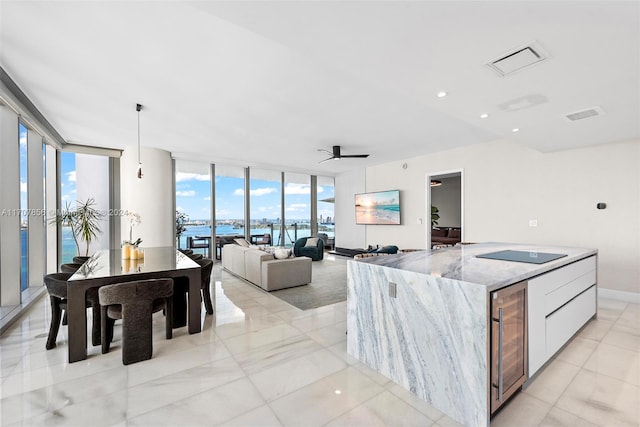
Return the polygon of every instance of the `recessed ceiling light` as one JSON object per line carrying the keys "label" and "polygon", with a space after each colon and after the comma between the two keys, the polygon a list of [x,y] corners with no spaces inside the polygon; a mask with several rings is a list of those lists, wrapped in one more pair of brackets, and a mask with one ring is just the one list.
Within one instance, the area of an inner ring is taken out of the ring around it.
{"label": "recessed ceiling light", "polygon": [[335,394],[340,395],[341,394],[341,390],[335,390],[335,392],[334,390]]}
{"label": "recessed ceiling light", "polygon": [[489,114],[485,113],[484,113],[479,116],[481,117],[479,118],[484,119],[489,117]]}
{"label": "recessed ceiling light", "polygon": [[437,96],[438,98],[442,98],[447,96],[447,92],[443,91],[439,92],[438,91]]}
{"label": "recessed ceiling light", "polygon": [[514,128],[513,127],[512,132],[516,133],[514,132],[518,132],[521,130],[518,128]]}

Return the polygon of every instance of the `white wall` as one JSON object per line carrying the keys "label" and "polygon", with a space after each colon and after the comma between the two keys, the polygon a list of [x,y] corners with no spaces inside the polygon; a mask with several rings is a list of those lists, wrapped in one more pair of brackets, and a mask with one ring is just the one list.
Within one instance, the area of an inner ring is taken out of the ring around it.
{"label": "white wall", "polygon": [[442,182],[441,186],[431,187],[431,205],[438,207],[440,218],[438,221],[438,226],[447,227],[461,227],[461,177],[452,177],[450,178],[436,178]]}
{"label": "white wall", "polygon": [[[5,210],[16,210],[20,208],[19,145],[18,117],[15,113],[6,107],[0,105],[0,211]],[[0,305],[18,305],[21,301],[20,276],[21,259],[20,248],[20,218],[19,214],[8,213],[5,211],[5,215],[0,215]]]}
{"label": "white wall", "polygon": [[335,246],[346,248],[362,248],[366,247],[366,226],[362,225],[356,225],[355,220],[355,194],[367,191],[365,183],[365,169],[357,169],[352,171],[336,176],[335,181]]}
{"label": "white wall", "polygon": [[57,150],[53,147],[47,144],[46,151],[46,169],[45,174],[46,178],[45,187],[47,215],[46,230],[46,274],[53,273],[58,271],[57,258],[58,253],[57,244],[57,225],[52,220],[55,216],[56,209],[57,191],[56,173],[57,167]]}
{"label": "white wall", "polygon": [[[175,215],[173,208],[174,191],[172,182],[172,160],[169,152],[163,150],[148,148],[142,148],[141,152],[142,168],[144,175],[142,179],[137,179],[136,173],[138,164],[137,147],[133,146],[125,149],[122,153],[120,174],[121,182],[121,210],[129,210],[140,214],[142,223],[133,229],[133,239],[139,238],[143,240],[142,247],[169,246],[174,246]],[[129,240],[129,224],[127,218],[123,216],[121,225],[122,229],[122,240]]]}
{"label": "white wall", "polygon": [[[366,175],[367,192],[399,188],[402,192],[403,225],[399,227],[385,226],[367,226],[366,244],[393,243],[402,248],[425,247],[427,221],[417,225],[416,218],[428,218],[425,203],[425,174],[446,170],[464,169],[464,216],[465,240],[471,242],[498,241],[548,244],[595,248],[599,250],[599,285],[603,288],[640,294],[640,141],[617,143],[551,153],[541,153],[504,140],[461,148],[367,168]],[[336,211],[336,224],[348,224],[352,217],[342,218]],[[607,202],[607,210],[595,209],[598,202]],[[538,227],[528,227],[529,219],[537,219]],[[401,165],[406,162],[409,166],[404,170]]]}

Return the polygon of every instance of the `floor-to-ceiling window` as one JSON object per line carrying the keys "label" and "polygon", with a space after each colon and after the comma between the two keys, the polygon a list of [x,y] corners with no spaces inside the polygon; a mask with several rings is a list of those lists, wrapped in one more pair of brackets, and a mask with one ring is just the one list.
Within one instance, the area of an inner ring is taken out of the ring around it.
{"label": "floor-to-ceiling window", "polygon": [[286,229],[284,246],[293,245],[298,238],[303,237],[309,237],[311,234],[311,200],[310,175],[306,174],[292,173],[285,173],[285,223]]}
{"label": "floor-to-ceiling window", "polygon": [[250,168],[250,194],[249,198],[250,204],[250,236],[262,236],[266,233],[270,233],[273,228],[272,245],[282,246],[286,245],[286,241],[291,241],[285,236],[281,236],[281,226],[282,222],[281,207],[282,183],[281,172],[254,168]]}
{"label": "floor-to-ceiling window", "polygon": [[20,287],[23,292],[29,285],[28,269],[29,255],[28,245],[29,219],[28,190],[28,156],[27,133],[27,129],[21,122],[19,125],[19,160],[20,192],[20,256],[21,260],[20,265]]}
{"label": "floor-to-ceiling window", "polygon": [[[61,152],[60,157],[61,177],[60,181],[61,209],[63,211],[68,208],[73,209],[76,203],[76,167],[75,165],[76,157],[75,153],[69,152]],[[61,250],[60,263],[71,263],[74,256],[78,255],[78,253],[70,225],[63,225],[61,235]]]}
{"label": "floor-to-ceiling window", "polygon": [[215,189],[216,223],[216,235],[223,235],[244,234],[243,229],[245,221],[244,214],[244,189],[245,183],[244,172],[244,168],[239,166],[222,165],[216,164]]}
{"label": "floor-to-ceiling window", "polygon": [[[220,244],[233,243],[233,238],[247,236],[253,244],[269,244],[273,246],[291,246],[298,238],[311,236],[317,226],[318,233],[325,233],[332,244],[334,240],[334,177],[313,177],[308,174],[294,173],[256,168],[248,168],[232,165],[200,163],[180,160],[175,160],[176,176],[175,190],[176,198],[176,217],[185,226],[178,242],[178,247],[187,248],[189,238],[213,236],[209,219],[215,220],[216,256],[219,260]],[[213,190],[214,197],[215,215],[211,215],[211,196]],[[212,187],[209,177],[213,167],[215,179]],[[248,187],[245,181],[249,176]],[[312,211],[316,217],[312,219]]]}
{"label": "floor-to-ceiling window", "polygon": [[318,176],[317,179],[317,213],[318,229],[319,233],[324,233],[329,236],[330,242],[334,242],[335,236],[335,223],[334,217],[335,213],[334,208],[335,208],[334,177]]}
{"label": "floor-to-ceiling window", "polygon": [[[180,160],[176,160],[176,187],[175,191],[176,197],[176,215],[182,214],[186,221],[182,225],[186,228],[181,234],[177,244],[179,248],[187,248],[187,242],[199,237],[208,238],[211,234],[211,181],[209,169],[209,164],[192,162]],[[207,239],[201,239],[200,245]]]}
{"label": "floor-to-ceiling window", "polygon": [[46,215],[44,200],[44,139],[29,123],[10,109],[0,109],[0,118],[3,124],[1,157],[5,157],[2,166],[2,196],[3,200],[2,219],[0,223],[2,238],[2,285],[0,305],[17,305],[35,294],[42,285],[42,276],[46,270],[45,251],[45,238],[44,234]]}
{"label": "floor-to-ceiling window", "polygon": [[60,263],[70,263],[76,255],[91,255],[101,249],[109,249],[109,231],[110,221],[114,218],[110,209],[109,162],[109,157],[101,155],[85,154],[70,152],[60,152],[60,178],[61,210],[76,209],[78,205],[89,203],[92,208],[100,212],[101,218],[99,225],[99,231],[89,244],[79,238],[75,239],[71,228],[67,225],[62,226],[61,254]]}

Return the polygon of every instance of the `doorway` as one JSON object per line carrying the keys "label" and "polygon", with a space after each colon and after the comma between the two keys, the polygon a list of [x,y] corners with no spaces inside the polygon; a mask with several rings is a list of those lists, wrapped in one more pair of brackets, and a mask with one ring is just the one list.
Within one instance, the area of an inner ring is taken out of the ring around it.
{"label": "doorway", "polygon": [[426,175],[426,218],[431,218],[431,226],[427,225],[426,247],[433,249],[452,246],[464,241],[464,215],[463,202],[464,198],[463,169],[431,173]]}

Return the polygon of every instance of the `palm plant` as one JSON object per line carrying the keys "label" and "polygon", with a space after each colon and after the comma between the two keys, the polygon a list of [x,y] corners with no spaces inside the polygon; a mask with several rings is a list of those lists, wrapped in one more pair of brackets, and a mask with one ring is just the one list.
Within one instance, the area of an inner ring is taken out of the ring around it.
{"label": "palm plant", "polygon": [[69,226],[76,246],[78,255],[81,255],[80,246],[80,241],[84,241],[86,246],[84,256],[88,256],[91,242],[101,233],[100,226],[100,222],[104,215],[101,211],[95,209],[95,199],[90,198],[84,202],[77,201],[74,209],[68,201],[64,208],[53,220],[57,224],[63,226]]}

